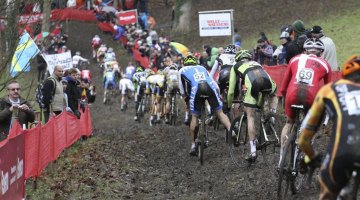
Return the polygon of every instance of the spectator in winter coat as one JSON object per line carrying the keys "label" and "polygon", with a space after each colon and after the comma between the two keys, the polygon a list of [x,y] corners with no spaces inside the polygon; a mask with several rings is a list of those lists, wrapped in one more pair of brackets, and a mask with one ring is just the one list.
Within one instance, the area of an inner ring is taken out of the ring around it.
{"label": "spectator in winter coat", "polygon": [[7,85],[7,96],[0,100],[0,141],[6,139],[10,129],[12,121],[12,117],[17,117],[19,122],[21,125],[25,124],[27,128],[28,122],[34,122],[35,118],[35,113],[28,102],[20,96],[20,84],[16,81],[10,81]]}
{"label": "spectator in winter coat", "polygon": [[79,87],[78,87],[80,83],[79,82],[77,79],[78,73],[77,69],[73,68],[72,68],[68,70],[68,75],[65,79],[68,83],[65,93],[67,94],[68,100],[68,106],[69,106],[71,110],[78,119],[80,118],[80,113],[78,109],[79,105],[79,101],[81,97],[81,95]]}
{"label": "spectator in winter coat", "polygon": [[303,43],[306,39],[306,37],[304,34],[306,29],[305,28],[304,23],[300,20],[296,20],[292,25],[292,27],[288,29],[291,39],[291,40],[287,46],[286,49],[286,62],[289,63],[290,59],[295,56],[302,53],[303,51]]}
{"label": "spectator in winter coat", "polygon": [[255,48],[254,49],[254,60],[261,64],[262,65],[272,65],[272,61],[273,47],[269,44],[263,39],[259,39]]}
{"label": "spectator in winter coat", "polygon": [[115,31],[114,38],[114,40],[121,40],[119,39],[123,36],[126,36],[125,31],[125,30],[122,26],[114,25],[114,27],[113,27]]}
{"label": "spectator in winter coat", "polygon": [[63,110],[66,105],[65,103],[63,87],[62,83],[60,82],[62,79],[64,71],[62,66],[56,65],[58,66],[55,66],[53,74],[48,78],[45,80],[43,88],[44,110],[44,118],[46,123],[49,119],[50,115],[59,115]]}
{"label": "spectator in winter coat", "polygon": [[37,64],[38,74],[38,82],[42,82],[44,80],[47,67],[47,64],[45,60],[41,54],[38,54],[36,57]]}
{"label": "spectator in winter coat", "polygon": [[322,55],[320,56],[323,57],[329,63],[332,70],[335,71],[339,71],[339,69],[337,61],[336,47],[332,39],[324,35],[323,30],[320,26],[313,26],[312,30],[311,28],[311,36],[317,38],[324,43],[325,49]]}

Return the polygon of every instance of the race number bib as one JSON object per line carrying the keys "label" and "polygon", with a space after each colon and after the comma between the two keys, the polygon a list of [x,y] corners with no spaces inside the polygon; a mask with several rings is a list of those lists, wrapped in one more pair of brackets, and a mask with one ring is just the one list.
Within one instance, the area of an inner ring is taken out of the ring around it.
{"label": "race number bib", "polygon": [[301,68],[303,69],[299,69],[297,73],[296,79],[298,83],[304,83],[310,85],[313,83],[314,73],[313,69],[307,68]]}
{"label": "race number bib", "polygon": [[346,93],[345,96],[346,105],[348,110],[348,114],[351,115],[360,115],[360,91],[351,91],[353,92]]}
{"label": "race number bib", "polygon": [[202,72],[196,72],[193,76],[195,81],[197,82],[201,81],[205,81],[206,79],[206,77],[204,73]]}

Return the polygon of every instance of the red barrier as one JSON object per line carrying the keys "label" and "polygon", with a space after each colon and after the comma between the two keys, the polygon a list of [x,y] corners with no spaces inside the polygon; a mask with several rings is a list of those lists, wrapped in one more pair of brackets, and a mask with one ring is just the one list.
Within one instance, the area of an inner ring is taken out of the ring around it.
{"label": "red barrier", "polygon": [[64,8],[66,9],[58,9],[52,10],[50,20],[54,21],[76,20],[79,21],[97,21],[96,17],[95,16],[94,11],[90,10],[81,10],[69,8]]}
{"label": "red barrier", "polygon": [[88,107],[86,107],[79,120],[73,115],[67,112],[63,112],[59,115],[55,117],[50,117],[49,121],[44,125],[39,124],[33,128],[24,131],[25,139],[25,170],[24,168],[25,179],[32,177],[38,177],[50,162],[56,160],[63,150],[71,145],[75,142],[83,135],[90,136],[92,132],[92,127],[90,111]]}
{"label": "red barrier", "polygon": [[97,23],[99,28],[104,32],[110,32],[114,34],[115,32],[116,34],[116,32],[111,24],[112,23],[106,22],[99,22]]}
{"label": "red barrier", "polygon": [[138,61],[143,68],[148,68],[150,66],[150,62],[148,57],[142,57],[139,51],[137,50],[139,49],[133,48],[132,49],[132,50],[135,62],[136,61]]}
{"label": "red barrier", "polygon": [[17,136],[12,138],[8,138],[1,143],[2,145],[0,148],[0,156],[1,160],[0,164],[1,178],[0,199],[4,199],[19,200],[24,199],[25,194],[24,175],[24,134],[18,134]]}

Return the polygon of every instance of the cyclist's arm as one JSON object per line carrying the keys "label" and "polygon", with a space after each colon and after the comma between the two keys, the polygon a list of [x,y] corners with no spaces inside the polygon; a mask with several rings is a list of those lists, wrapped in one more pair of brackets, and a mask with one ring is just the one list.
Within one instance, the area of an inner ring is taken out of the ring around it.
{"label": "cyclist's arm", "polygon": [[326,67],[328,68],[328,72],[325,77],[324,80],[324,84],[326,84],[332,81],[332,70],[329,64],[328,63]]}
{"label": "cyclist's arm", "polygon": [[234,67],[232,67],[230,71],[229,86],[228,92],[227,99],[228,104],[227,104],[229,108],[233,105],[232,104],[235,88],[236,84],[236,75]]}
{"label": "cyclist's arm", "polygon": [[281,85],[281,89],[280,91],[282,95],[283,96],[285,97],[286,96],[286,92],[288,87],[288,85],[292,77],[291,65],[288,65],[287,69],[283,78],[284,78]]}
{"label": "cyclist's arm", "polygon": [[312,106],[308,112],[302,123],[301,127],[303,127],[299,140],[299,146],[302,151],[312,159],[315,155],[315,153],[311,145],[311,143],[312,139],[316,132],[321,122],[322,117],[325,111],[324,95],[327,93],[328,86],[326,86],[320,90],[317,95]]}
{"label": "cyclist's arm", "polygon": [[181,78],[181,74],[179,72],[178,76],[179,84],[179,89],[180,93],[184,98],[185,94],[183,83]]}

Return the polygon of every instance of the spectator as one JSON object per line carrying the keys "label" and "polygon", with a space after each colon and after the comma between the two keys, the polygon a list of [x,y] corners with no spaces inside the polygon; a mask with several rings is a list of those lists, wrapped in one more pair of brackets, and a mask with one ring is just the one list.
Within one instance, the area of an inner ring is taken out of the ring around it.
{"label": "spectator", "polygon": [[320,26],[313,26],[312,30],[311,28],[311,36],[317,38],[324,43],[325,49],[322,55],[323,58],[329,63],[332,70],[334,71],[338,71],[339,69],[337,61],[336,47],[332,39],[324,35],[323,30]]}
{"label": "spectator", "polygon": [[304,35],[305,31],[305,27],[303,22],[300,20],[296,20],[292,25],[292,27],[288,29],[291,39],[291,40],[287,46],[286,49],[286,62],[289,63],[290,59],[295,56],[301,54],[303,51],[303,45],[305,40],[307,39],[306,35]]}
{"label": "spectator", "polygon": [[238,47],[241,47],[241,36],[238,32],[238,29],[235,28],[234,31],[233,40],[233,44]]}
{"label": "spectator", "polygon": [[71,110],[78,119],[80,118],[80,113],[78,109],[79,105],[79,101],[81,97],[80,88],[78,87],[80,83],[79,82],[77,78],[78,74],[78,72],[76,68],[72,68],[68,70],[68,75],[65,79],[68,83],[67,87],[65,92],[66,92],[68,99],[68,105],[71,109]]}
{"label": "spectator", "polygon": [[44,89],[43,93],[44,103],[45,108],[44,109],[44,114],[45,122],[49,121],[50,114],[53,115],[59,115],[63,110],[66,105],[65,106],[65,101],[63,87],[62,83],[60,81],[62,80],[63,74],[64,71],[62,66],[57,65],[54,69],[52,76],[51,76],[45,80],[43,88]]}
{"label": "spectator", "polygon": [[20,124],[25,124],[27,128],[28,122],[34,122],[35,118],[35,113],[28,102],[20,96],[20,84],[16,81],[10,81],[7,85],[7,96],[0,100],[0,141],[6,139],[10,129],[12,121],[12,117],[17,117]]}
{"label": "spectator", "polygon": [[138,0],[138,10],[141,12],[148,13],[147,4],[148,0]]}
{"label": "spectator", "polygon": [[147,14],[143,12],[140,12],[139,15],[139,23],[142,29],[145,30],[149,27],[148,26]]}
{"label": "spectator", "polygon": [[273,64],[272,58],[273,52],[273,48],[267,41],[262,38],[257,41],[257,44],[254,49],[254,60],[261,64],[262,65],[268,65],[268,66]]}
{"label": "spectator", "polygon": [[154,29],[156,25],[156,21],[155,21],[154,17],[153,17],[149,15],[148,14],[147,19],[148,28],[152,30],[153,29]]}
{"label": "spectator", "polygon": [[281,45],[274,51],[273,55],[273,59],[275,63],[280,64],[286,64],[286,58],[285,60],[286,52],[286,48],[290,41],[291,41],[289,33],[287,32],[287,28],[286,28],[281,32],[280,39],[280,43]]}
{"label": "spectator", "polygon": [[123,26],[114,25],[113,27],[115,32],[114,36],[114,40],[121,40],[119,39],[123,36],[126,36],[125,30]]}
{"label": "spectator", "polygon": [[70,8],[76,8],[76,0],[68,0],[67,3],[67,7]]}

